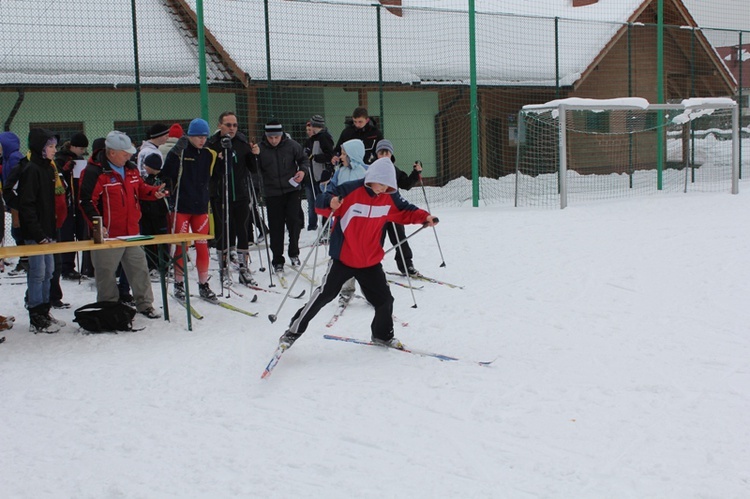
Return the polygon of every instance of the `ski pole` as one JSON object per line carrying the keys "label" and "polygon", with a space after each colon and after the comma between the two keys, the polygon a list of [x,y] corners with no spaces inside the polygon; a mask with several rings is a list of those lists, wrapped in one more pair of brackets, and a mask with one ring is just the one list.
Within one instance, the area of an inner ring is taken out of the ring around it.
{"label": "ski pole", "polygon": [[[174,209],[173,213],[176,215],[178,207],[180,193],[181,179],[182,174],[183,170],[183,163],[184,149],[180,153],[180,164],[178,172],[177,181],[175,188],[175,200]],[[171,233],[174,234],[176,230],[176,216],[172,216],[172,227]],[[171,211],[165,197],[165,201],[167,204],[168,211]],[[173,256],[173,253],[170,249],[170,256]]]}
{"label": "ski pole", "polygon": [[[313,179],[312,164],[310,167],[310,172],[309,179],[311,187],[312,199],[313,207],[315,204],[316,200],[315,183]],[[316,226],[318,221],[318,219],[317,221],[318,215],[316,213]],[[308,205],[311,201],[308,199],[308,201],[307,199]],[[309,206],[308,208],[308,212],[309,214]],[[308,219],[309,219],[309,215],[308,214]]]}
{"label": "ski pole", "polygon": [[[407,266],[404,253],[402,248],[398,252],[402,262],[403,268],[406,269],[407,280],[412,297],[413,301],[413,305],[412,308],[417,308],[417,304],[408,267]],[[397,246],[401,246],[402,242],[401,242],[394,222],[391,222],[392,229],[393,229],[396,236]]]}
{"label": "ski pole", "polygon": [[[320,241],[325,234],[331,235],[327,233],[330,231],[330,227],[331,217],[328,217],[325,223],[322,224],[320,231],[317,237],[316,244],[314,244],[315,251],[315,255],[312,268],[311,288],[310,290],[311,294],[315,285],[315,279],[316,275],[318,251],[321,245]],[[323,229],[328,226],[328,231]]]}
{"label": "ski pole", "polygon": [[317,260],[319,244],[315,244],[314,247],[315,251],[315,255],[313,259],[312,271],[310,283],[310,292],[312,295],[313,289],[314,291],[316,273],[317,265]]}
{"label": "ski pole", "polygon": [[[429,226],[425,224],[425,225],[416,230],[411,234],[406,237],[395,245],[394,245],[386,251],[385,251],[384,255],[395,249],[414,236],[421,231],[427,227]],[[440,220],[436,217],[432,217],[434,218],[434,223],[438,223],[439,221]]]}
{"label": "ski pole", "polygon": [[[249,182],[250,207],[252,211],[251,215],[254,223],[253,232],[259,227],[261,230],[261,234],[265,233],[263,227],[260,223],[258,211],[258,201],[255,192],[254,183],[252,178],[252,174],[249,173]],[[259,244],[256,244],[260,264],[259,271],[263,272],[267,269],[263,266],[262,253]],[[253,234],[253,238],[256,239],[255,234]]]}
{"label": "ski pole", "polygon": [[[431,211],[428,200],[425,187],[422,178],[420,171],[419,179],[421,187],[425,200],[426,207],[428,212],[431,213]],[[437,233],[435,228],[433,225],[433,230],[441,258],[442,262],[440,267],[445,267],[446,265]],[[414,164],[419,164],[420,168],[422,167],[421,161],[417,160]]]}
{"label": "ski pole", "polygon": [[[171,226],[171,232],[173,235],[176,231],[176,220],[178,205],[180,197],[180,193],[181,179],[183,171],[184,148],[180,152],[180,159],[177,180],[176,186],[174,187],[175,195],[175,199],[174,210],[170,210],[169,204],[166,197],[164,199],[167,206],[168,213],[171,213]],[[169,256],[168,263],[165,270],[166,275],[168,275],[170,266],[172,266],[173,270],[179,265],[175,260],[174,255],[178,245],[169,245]],[[182,269],[183,273],[183,280],[186,280],[185,274],[187,273],[187,269]]]}
{"label": "ski pole", "polygon": [[[315,282],[315,276],[317,264],[318,246],[317,241],[314,246],[315,250],[315,256],[313,259],[312,274],[312,278],[310,284],[310,294],[314,290]],[[309,171],[311,175],[308,175],[311,188],[313,207],[316,203],[315,182],[313,176],[313,167],[311,162]],[[316,240],[319,242],[322,231],[321,229]],[[318,221],[318,217],[316,213],[316,226]],[[308,223],[309,221],[309,206],[308,208]],[[312,201],[307,199],[308,204]]]}
{"label": "ski pole", "polygon": [[[269,249],[270,243],[270,235],[265,231],[266,219],[265,215],[259,204],[257,205],[260,210],[261,220],[263,224],[261,227],[261,231],[266,242],[266,250],[268,265],[270,288],[276,287],[273,281],[272,262]],[[260,178],[261,197],[265,198],[263,190],[264,184],[263,175],[260,168],[259,157],[255,155],[256,170]]]}
{"label": "ski pole", "polygon": [[225,279],[228,283],[230,278],[229,269],[230,239],[229,229],[230,225],[229,217],[230,218],[229,182],[230,168],[231,139],[225,136],[220,140],[224,151],[225,168],[223,206],[224,210],[223,231],[224,249],[220,255],[220,269],[223,264],[224,273],[221,277],[221,294],[224,295],[225,287],[227,288],[226,297],[229,298],[231,295],[225,283]]}
{"label": "ski pole", "polygon": [[331,217],[329,217],[324,226],[324,230],[319,234],[313,246],[305,258],[305,259],[295,277],[292,283],[287,290],[275,314],[269,314],[268,318],[272,324],[277,320],[277,317],[295,284],[301,275],[302,269],[306,266],[307,262],[313,253],[319,243],[320,235],[324,233],[326,228],[330,223]]}

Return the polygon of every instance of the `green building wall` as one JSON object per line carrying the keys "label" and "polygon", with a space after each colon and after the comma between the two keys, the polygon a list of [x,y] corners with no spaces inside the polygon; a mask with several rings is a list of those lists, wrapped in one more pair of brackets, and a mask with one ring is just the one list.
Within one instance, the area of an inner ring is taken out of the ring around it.
{"label": "green building wall", "polygon": [[[61,134],[62,141],[70,138],[63,131],[64,124],[82,122],[84,133],[91,139],[102,137],[115,128],[115,122],[137,122],[137,104],[135,91],[82,91],[26,91],[20,107],[10,123],[10,130],[21,137],[22,148],[25,153],[25,141],[31,123],[44,123],[52,130]],[[383,108],[385,119],[378,121],[386,136],[394,145],[398,166],[408,173],[414,160],[422,160],[425,170],[424,177],[436,176],[436,160],[434,119],[438,112],[438,92],[424,91],[387,91],[383,93]],[[323,114],[335,142],[344,128],[344,121],[358,105],[358,92],[332,87],[312,87],[283,93],[276,97],[277,117],[293,132],[294,139],[303,141],[304,120],[313,114]],[[178,122],[183,124],[200,115],[200,97],[198,91],[179,91],[141,92],[142,121],[147,122],[159,121],[168,124]],[[209,125],[213,127],[220,112],[227,110],[237,110],[237,99],[232,92],[214,92],[209,94]],[[5,124],[18,97],[17,91],[5,90],[0,92],[0,118]],[[380,92],[373,91],[368,93],[369,112],[374,116],[380,116]],[[131,133],[131,138],[138,146],[145,137],[141,134]]]}
{"label": "green building wall", "polygon": [[[424,168],[424,177],[436,176],[436,143],[434,119],[438,112],[438,91],[384,91],[383,96],[383,110],[385,118],[382,123],[385,137],[393,143],[398,166],[407,173],[411,173],[411,165],[417,160],[422,161]],[[324,95],[324,106],[328,128],[336,141],[344,127],[344,121],[358,105],[358,93],[338,88],[326,88]],[[380,92],[368,92],[368,113],[374,116],[380,116]]]}
{"label": "green building wall", "polygon": [[[115,122],[137,122],[137,111],[136,96],[135,92],[73,91],[51,92],[26,91],[22,102],[10,125],[10,130],[21,137],[22,149],[25,149],[25,140],[31,123],[47,123],[51,130],[56,132],[54,123],[83,123],[84,133],[92,140],[97,137],[103,137],[114,128]],[[176,122],[185,123],[200,115],[200,97],[198,92],[151,92],[143,91],[141,95],[142,121],[159,121],[169,124]],[[209,109],[218,116],[223,109],[235,109],[235,97],[233,93],[212,93],[209,97]],[[19,95],[14,91],[1,91],[0,96],[0,119],[5,123]],[[138,145],[145,137],[141,137],[131,137]],[[209,122],[213,126],[216,121],[213,117]],[[62,136],[63,141],[70,137]]]}

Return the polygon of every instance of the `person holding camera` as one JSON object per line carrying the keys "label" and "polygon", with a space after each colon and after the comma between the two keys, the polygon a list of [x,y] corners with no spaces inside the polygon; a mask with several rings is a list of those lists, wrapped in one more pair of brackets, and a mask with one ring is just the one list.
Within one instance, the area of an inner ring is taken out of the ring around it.
{"label": "person holding camera", "polygon": [[288,255],[292,266],[299,266],[299,238],[304,222],[301,206],[301,184],[307,181],[306,176],[309,172],[310,162],[301,145],[286,134],[281,123],[272,121],[265,125],[265,134],[260,144],[254,144],[251,151],[258,157],[258,164],[265,191],[270,233],[270,248],[272,252],[272,263],[275,274],[282,274],[284,269],[284,233],[285,227],[289,234]]}
{"label": "person holding camera", "polygon": [[[172,233],[185,233],[190,232],[204,234],[209,234],[208,208],[209,204],[209,186],[211,175],[216,163],[217,152],[205,147],[210,132],[208,123],[202,119],[198,118],[191,121],[186,135],[181,138],[167,155],[161,175],[175,186],[172,196],[174,204],[174,218],[172,224]],[[198,276],[200,297],[208,301],[217,301],[216,294],[209,288],[209,253],[207,239],[194,241],[196,253],[196,265]],[[179,300],[185,300],[184,275],[181,257],[182,253],[181,246],[177,244],[175,252],[175,269],[174,296]]]}
{"label": "person holding camera", "polygon": [[231,285],[228,272],[226,270],[231,245],[235,240],[239,263],[239,279],[242,284],[257,285],[251,274],[248,264],[249,256],[248,220],[250,212],[251,192],[250,170],[255,160],[252,151],[251,145],[245,136],[238,131],[238,122],[236,114],[231,111],[225,111],[219,115],[218,126],[219,130],[207,140],[207,146],[218,154],[210,183],[210,197],[214,223],[214,231],[216,244],[219,255],[220,270],[222,281]]}

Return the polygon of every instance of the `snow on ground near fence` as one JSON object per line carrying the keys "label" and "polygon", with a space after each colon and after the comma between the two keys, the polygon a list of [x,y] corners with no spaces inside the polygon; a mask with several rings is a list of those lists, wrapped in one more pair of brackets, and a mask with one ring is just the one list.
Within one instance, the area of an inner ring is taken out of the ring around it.
{"label": "snow on ground near fence", "polygon": [[[730,193],[731,187],[732,141],[719,139],[719,133],[707,133],[694,141],[694,153],[690,156],[696,167],[688,169],[687,186],[685,169],[667,168],[663,169],[663,190],[657,190],[657,170],[636,170],[632,173],[582,174],[572,170],[568,170],[568,182],[569,204],[641,196],[662,195],[666,192],[721,192]],[[480,204],[513,206],[518,192],[518,206],[534,206],[559,207],[558,175],[554,173],[537,175],[513,174],[495,178],[481,177],[480,182]],[[414,203],[422,203],[426,194],[431,207],[472,205],[472,181],[462,176],[441,187],[426,186],[424,192],[417,186],[408,191],[400,191],[404,197]],[[682,160],[682,140],[667,140],[667,160],[673,165]],[[750,170],[750,141],[744,139],[741,143],[742,172],[745,177]],[[548,165],[550,170],[557,165]]]}
{"label": "snow on ground near fence", "polygon": [[[131,334],[82,336],[71,326],[53,336],[28,334],[22,304],[24,287],[0,276],[3,297],[0,313],[19,317],[0,349],[2,497],[330,497],[512,497],[744,497],[750,494],[750,335],[750,271],[749,194],[687,193],[575,206],[557,210],[499,207],[435,209],[442,222],[436,227],[447,265],[442,269],[434,233],[427,229],[413,238],[416,267],[426,274],[465,286],[464,291],[431,284],[415,292],[417,309],[408,290],[394,285],[397,336],[410,346],[467,359],[497,360],[491,368],[417,357],[405,353],[324,340],[325,333],[368,338],[372,309],[356,300],[332,328],[325,327],[335,305],[326,306],[266,381],[259,378],[299,300],[288,300],[274,325],[265,318],[279,307],[280,296],[260,293],[257,304],[235,296],[230,302],[261,313],[255,320],[202,302],[194,304],[207,317],[187,333],[183,310],[172,301],[173,323],[136,319],[145,330]],[[63,281],[66,299],[78,305],[95,300],[90,286]],[[72,310],[54,313],[69,322]],[[384,267],[395,270],[391,254]]]}

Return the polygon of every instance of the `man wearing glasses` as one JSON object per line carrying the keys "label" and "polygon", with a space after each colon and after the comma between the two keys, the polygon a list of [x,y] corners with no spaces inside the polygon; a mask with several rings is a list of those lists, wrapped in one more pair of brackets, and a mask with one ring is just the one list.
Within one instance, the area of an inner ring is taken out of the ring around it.
{"label": "man wearing glasses", "polygon": [[[247,227],[250,210],[250,168],[254,161],[251,145],[246,137],[238,131],[238,120],[234,112],[227,111],[220,114],[218,122],[219,130],[208,139],[207,146],[218,153],[218,157],[210,180],[210,197],[214,223],[215,240],[219,257],[221,277],[226,286],[233,284],[226,269],[230,251],[236,249],[239,268],[239,280],[241,284],[257,285],[250,272],[248,265],[249,256]],[[228,239],[225,231],[227,221],[225,207],[228,207]],[[227,248],[227,238],[230,242]]]}

